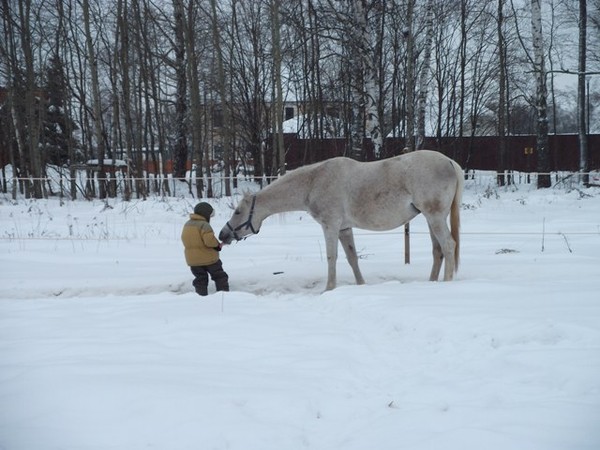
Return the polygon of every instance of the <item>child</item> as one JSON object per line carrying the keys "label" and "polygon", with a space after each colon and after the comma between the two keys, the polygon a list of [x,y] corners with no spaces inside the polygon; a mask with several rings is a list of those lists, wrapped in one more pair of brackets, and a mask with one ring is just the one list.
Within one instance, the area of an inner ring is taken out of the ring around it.
{"label": "child", "polygon": [[208,274],[215,283],[217,291],[229,291],[228,276],[223,269],[219,254],[221,245],[215,236],[212,228],[209,223],[210,219],[214,214],[212,206],[204,201],[196,205],[193,213],[183,227],[181,237],[185,250],[185,259],[195,278],[192,284],[199,295],[204,296],[208,295]]}

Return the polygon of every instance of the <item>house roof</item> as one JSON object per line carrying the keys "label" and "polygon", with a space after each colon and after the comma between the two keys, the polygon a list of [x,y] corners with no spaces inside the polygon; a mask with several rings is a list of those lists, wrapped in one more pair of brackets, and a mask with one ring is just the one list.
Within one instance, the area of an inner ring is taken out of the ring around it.
{"label": "house roof", "polygon": [[290,134],[296,134],[301,138],[307,138],[316,137],[315,122],[315,118],[318,122],[318,126],[322,126],[323,132],[323,137],[328,138],[332,138],[343,137],[344,127],[342,120],[328,115],[318,115],[302,114],[283,122],[283,133]]}

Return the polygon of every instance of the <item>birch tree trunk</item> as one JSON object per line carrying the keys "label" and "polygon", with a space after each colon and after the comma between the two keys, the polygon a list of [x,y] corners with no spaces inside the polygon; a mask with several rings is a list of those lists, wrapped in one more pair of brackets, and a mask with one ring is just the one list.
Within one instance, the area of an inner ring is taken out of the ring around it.
{"label": "birch tree trunk", "polygon": [[432,44],[434,35],[433,16],[433,0],[428,0],[426,7],[427,9],[427,13],[426,28],[427,32],[424,51],[424,56],[423,67],[419,77],[419,90],[418,103],[417,126],[417,133],[415,145],[415,149],[422,149],[423,147],[425,135],[425,125],[426,105],[428,90],[429,76],[431,64],[431,58]]}
{"label": "birch tree trunk", "polygon": [[408,0],[407,4],[406,25],[405,34],[407,46],[406,79],[406,98],[405,102],[406,116],[406,143],[405,147],[410,151],[415,150],[415,115],[414,111],[415,97],[415,72],[414,67],[415,51],[415,47],[413,31],[413,23],[415,0]]}
{"label": "birch tree trunk", "polygon": [[350,76],[352,111],[352,126],[350,136],[350,157],[359,160],[363,160],[365,156],[363,141],[366,135],[372,140],[375,159],[381,157],[383,146],[383,137],[379,112],[380,83],[378,78],[377,61],[378,56],[373,44],[375,37],[369,19],[369,3],[365,0],[353,0],[351,4],[349,27],[349,43],[348,47],[349,57],[348,61]]}
{"label": "birch tree trunk", "polygon": [[[3,35],[5,48],[2,53],[7,56],[6,69],[6,78],[12,83],[7,90],[7,103],[10,109],[10,120],[12,124],[17,148],[17,153],[16,158],[12,145],[8,146],[10,154],[9,159],[13,168],[13,177],[29,177],[28,168],[25,162],[25,152],[24,131],[26,127],[23,120],[16,107],[17,96],[20,95],[17,91],[17,86],[14,80],[14,71],[18,71],[16,40],[16,32],[15,27],[18,28],[14,22],[8,2],[8,0],[2,0]],[[14,182],[12,185],[12,199],[16,200],[20,183]]]}
{"label": "birch tree trunk", "polygon": [[379,100],[379,86],[377,72],[375,65],[375,55],[371,55],[369,51],[364,54],[365,60],[365,80],[366,114],[366,132],[372,141],[375,160],[381,157],[383,146],[383,136],[378,108]]}
{"label": "birch tree trunk", "polygon": [[366,29],[367,25],[363,5],[363,0],[352,0],[352,15],[349,23],[350,29],[350,39],[349,48],[350,56],[349,60],[351,97],[351,107],[352,115],[349,151],[349,156],[357,160],[362,160],[364,157],[363,146],[363,141],[365,134],[365,103],[364,88],[365,84],[364,80],[365,72],[364,68],[363,41],[367,33]]}
{"label": "birch tree trunk", "polygon": [[577,110],[578,116],[579,156],[579,168],[582,175],[582,181],[584,185],[589,185],[588,160],[588,143],[586,119],[586,90],[585,86],[586,78],[586,62],[587,40],[587,4],[586,0],[579,0],[579,42],[578,85],[578,106]]}
{"label": "birch tree trunk", "polygon": [[376,39],[373,27],[369,22],[367,4],[366,0],[361,0],[364,26],[362,40],[361,53],[363,60],[364,76],[365,84],[364,88],[365,94],[365,112],[366,120],[365,124],[367,136],[371,138],[373,145],[373,150],[375,159],[381,158],[383,147],[383,133],[381,127],[381,122],[379,112],[380,85],[376,61],[378,56],[372,41]]}
{"label": "birch tree trunk", "polygon": [[[188,76],[190,83],[189,91],[190,97],[191,120],[192,136],[192,158],[196,165],[196,195],[199,199],[204,193],[204,179],[202,141],[202,118],[200,90],[200,82],[198,68],[198,62],[196,52],[195,38],[194,1],[190,0],[188,4],[187,15],[183,22],[185,25],[184,31],[187,60]],[[213,195],[210,162],[207,158],[206,165],[206,196],[211,199]]]}
{"label": "birch tree trunk", "polygon": [[497,184],[503,187],[506,183],[505,173],[507,168],[506,121],[506,49],[504,37],[504,0],[498,0],[497,34],[498,38],[498,53],[499,57],[498,62],[499,80],[498,111],[497,116],[498,120],[497,131],[499,139],[497,177]]}
{"label": "birch tree trunk", "polygon": [[542,26],[540,0],[531,0],[532,20],[532,29],[534,60],[534,70],[536,78],[536,96],[537,130],[536,142],[537,150],[537,167],[538,175],[537,188],[546,188],[551,186],[550,169],[550,158],[548,140],[547,96],[546,76]]}

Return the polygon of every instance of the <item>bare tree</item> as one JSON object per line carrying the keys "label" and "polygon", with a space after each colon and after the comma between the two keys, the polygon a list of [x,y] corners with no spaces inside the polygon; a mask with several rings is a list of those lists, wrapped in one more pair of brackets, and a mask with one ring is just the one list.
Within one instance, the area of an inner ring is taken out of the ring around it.
{"label": "bare tree", "polygon": [[[151,1],[144,0],[143,13],[139,15],[145,26],[140,27],[143,53],[140,57],[142,64],[142,69],[145,73],[144,80],[146,86],[145,93],[147,105],[147,126],[150,130],[150,157],[162,179],[161,189],[166,195],[170,194],[170,187],[168,181],[166,164],[164,164],[167,159],[167,138],[166,134],[168,110],[166,106],[168,103],[163,93],[164,83],[162,79],[164,73],[170,69],[162,63],[166,58],[167,46],[164,41],[166,33],[162,33],[162,25],[160,19],[160,15],[155,7],[153,7]],[[157,151],[156,153],[154,143],[156,141]]]}
{"label": "bare tree", "polygon": [[457,50],[461,42],[460,27],[461,18],[455,4],[448,4],[444,2],[434,4],[434,39],[432,47],[432,86],[431,93],[432,113],[431,122],[435,127],[434,134],[439,142],[443,136],[457,136],[459,131],[459,97],[461,75],[460,70],[460,54]]}
{"label": "bare tree", "polygon": [[24,0],[19,2],[19,26],[21,47],[24,65],[25,93],[24,97],[26,118],[28,133],[27,145],[32,179],[32,194],[34,198],[44,198],[44,185],[42,181],[42,177],[43,173],[41,157],[38,146],[40,135],[42,118],[41,116],[42,110],[41,105],[45,100],[45,94],[41,92],[39,85],[36,80],[32,28],[32,15],[36,14],[32,9],[32,0]]}
{"label": "bare tree", "polygon": [[366,120],[365,113],[365,78],[369,75],[365,73],[365,40],[368,39],[366,12],[364,6],[364,0],[351,0],[350,5],[351,9],[350,14],[351,20],[347,21],[348,31],[347,49],[350,80],[351,104],[350,108],[351,114],[351,129],[348,150],[348,156],[361,161],[364,157],[363,140],[365,134],[365,124]]}
{"label": "bare tree", "polygon": [[283,137],[283,100],[282,77],[281,71],[282,69],[282,58],[280,20],[280,0],[270,0],[270,7],[273,55],[273,76],[274,100],[272,109],[273,153],[276,160],[279,174],[284,175],[286,170],[285,155],[285,151]]}
{"label": "bare tree", "polygon": [[548,140],[547,96],[546,75],[542,25],[540,0],[531,0],[532,22],[532,32],[534,63],[534,71],[536,79],[536,102],[537,124],[537,133],[536,138],[538,179],[537,184],[538,188],[546,188],[551,186],[550,169],[550,158]]}
{"label": "bare tree", "polygon": [[406,94],[405,98],[406,124],[406,148],[410,151],[415,150],[415,115],[414,111],[415,97],[415,52],[414,29],[414,18],[415,0],[407,0],[406,25],[403,32],[406,40],[407,51],[406,52]]}
{"label": "bare tree", "polygon": [[187,168],[187,163],[189,154],[187,137],[188,131],[188,114],[187,91],[187,76],[185,52],[185,38],[184,34],[185,26],[185,22],[183,0],[173,0],[174,26],[175,41],[174,45],[175,59],[174,64],[176,76],[175,110],[176,132],[173,154],[173,165],[174,177],[181,179],[185,179]]}
{"label": "bare tree", "polygon": [[190,119],[191,123],[192,149],[193,147],[192,158],[196,165],[196,193],[197,197],[203,197],[205,184],[204,171],[206,171],[206,197],[213,197],[212,179],[210,171],[210,163],[207,159],[205,168],[203,162],[203,141],[202,132],[203,128],[202,111],[203,110],[200,92],[200,76],[198,68],[199,62],[200,52],[196,43],[196,27],[197,17],[195,11],[197,5],[194,0],[189,0],[186,8],[187,14],[183,21],[185,45],[189,83],[189,98],[191,114]]}
{"label": "bare tree", "polygon": [[426,106],[428,90],[429,77],[431,66],[431,51],[434,34],[434,26],[433,21],[434,15],[433,4],[433,0],[428,0],[426,6],[426,38],[424,46],[424,54],[422,66],[419,76],[419,85],[417,117],[417,132],[415,146],[416,149],[422,149],[425,137],[425,124]]}
{"label": "bare tree", "polygon": [[588,160],[588,141],[586,121],[586,79],[587,45],[587,0],[579,0],[579,38],[578,61],[578,79],[577,83],[578,99],[578,105],[577,109],[578,115],[579,156],[579,168],[582,175],[582,181],[584,185],[589,185]]}
{"label": "bare tree", "polygon": [[96,149],[96,154],[98,162],[98,168],[99,198],[103,199],[107,197],[106,180],[106,175],[104,163],[105,153],[105,147],[103,134],[101,101],[98,70],[98,60],[94,46],[94,40],[92,35],[89,0],[82,0],[83,16],[88,63],[89,61],[92,89],[93,117],[93,126]]}
{"label": "bare tree", "polygon": [[332,49],[337,55],[339,78],[337,82],[346,87],[346,93],[341,97],[346,106],[346,119],[348,123],[346,154],[354,159],[363,160],[367,154],[364,145],[364,137],[370,138],[373,144],[374,157],[381,157],[383,145],[382,117],[380,117],[382,84],[380,73],[381,68],[382,36],[381,26],[384,22],[385,5],[367,0],[353,0],[349,2],[335,2],[328,0],[326,11],[328,15],[329,35],[334,35],[334,42],[339,42],[338,47]]}
{"label": "bare tree", "polygon": [[228,99],[227,90],[227,85],[224,66],[224,59],[218,23],[216,0],[211,0],[212,29],[213,43],[215,51],[215,55],[217,70],[216,78],[217,90],[219,94],[221,107],[223,114],[223,132],[224,141],[223,145],[224,149],[224,164],[225,176],[227,181],[226,186],[226,195],[231,195],[231,185],[229,181],[231,174],[231,165],[232,135],[230,131],[230,126],[232,122],[231,115],[231,103]]}
{"label": "bare tree", "polygon": [[[46,196],[49,183],[32,183],[45,175],[45,165],[56,161],[45,154],[47,135],[40,135],[44,112],[42,75],[50,59],[59,56],[66,74],[65,98],[80,136],[82,159],[98,159],[99,173],[90,172],[86,195],[115,195],[117,187],[114,176],[107,186],[105,160],[125,155],[132,177],[143,177],[147,161],[165,172],[171,149],[175,177],[185,178],[190,158],[197,171],[195,194],[212,196],[210,165],[218,137],[223,138],[224,176],[231,176],[233,160],[254,161],[256,179],[285,171],[286,154],[281,140],[285,101],[293,98],[299,102],[294,111],[308,118],[306,136],[323,138],[337,134],[327,115],[339,118],[341,134],[347,138],[347,152],[358,159],[365,158],[365,138],[371,138],[376,156],[382,156],[383,135],[405,136],[407,148],[421,147],[429,123],[434,125],[436,137],[496,134],[501,138],[497,154],[498,181],[503,184],[509,163],[511,133],[538,133],[539,185],[549,184],[548,117],[553,119],[552,131],[579,131],[579,168],[586,173],[592,150],[586,142],[589,126],[596,128],[597,66],[600,62],[600,3],[596,0],[543,2],[553,9],[540,11],[541,0],[526,1],[516,15],[507,8],[512,1],[481,2],[473,0],[434,1],[300,0],[291,3],[278,0],[172,0],[166,3],[149,0],[19,0],[1,0],[0,78],[6,89],[6,106],[2,112],[2,140],[11,144],[2,159],[12,161],[15,174],[28,180],[17,185],[29,196]],[[557,72],[577,75],[578,87],[561,90],[551,84]],[[576,71],[573,32],[579,26],[579,57]],[[152,185],[147,180],[134,187],[142,198]],[[577,110],[562,99],[578,94]],[[532,37],[517,32],[531,20]],[[80,150],[71,145],[68,160],[74,163]],[[301,160],[312,162],[316,156],[307,147]],[[128,179],[123,196],[130,199],[134,184]],[[221,126],[212,122],[209,113],[222,114]],[[75,198],[77,185],[72,184],[71,195]],[[164,176],[163,192],[170,193]],[[71,166],[71,178],[75,179],[75,164]],[[517,34],[522,46],[515,45]]]}
{"label": "bare tree", "polygon": [[233,0],[231,10],[232,14],[230,36],[231,41],[229,70],[231,79],[231,103],[236,105],[235,111],[232,111],[232,118],[234,117],[243,141],[243,151],[249,153],[254,162],[254,176],[258,181],[264,176],[272,175],[276,170],[272,165],[273,159],[269,148],[265,144],[266,133],[271,123],[269,116],[269,95],[272,91],[272,60],[268,46],[268,38],[271,34],[268,21],[269,15],[265,8],[265,1],[251,2]]}
{"label": "bare tree", "polygon": [[364,24],[361,51],[361,56],[363,60],[364,80],[364,95],[366,127],[366,134],[371,140],[373,144],[375,158],[380,158],[382,153],[383,145],[383,138],[382,121],[379,113],[379,109],[381,88],[381,81],[378,75],[378,68],[376,62],[381,52],[381,46],[375,43],[381,39],[378,36],[376,25],[378,22],[375,17],[384,15],[385,8],[378,11],[375,5],[365,0],[359,0],[363,2],[362,7],[364,18]]}
{"label": "bare tree", "polygon": [[461,138],[464,134],[464,122],[465,124],[464,115],[465,106],[466,76],[467,54],[468,35],[467,32],[467,4],[468,0],[460,0],[460,41],[459,50],[460,72],[460,94],[458,95],[459,111],[459,123],[458,134]]}
{"label": "bare tree", "polygon": [[[26,158],[25,137],[24,135],[26,128],[25,120],[18,107],[17,102],[18,97],[22,96],[22,89],[19,85],[18,80],[18,74],[20,71],[18,63],[17,35],[18,27],[14,19],[14,14],[7,0],[2,0],[3,12],[2,16],[4,35],[2,50],[2,55],[6,65],[4,68],[5,76],[8,82],[7,97],[7,102],[10,112],[6,125],[12,125],[13,133],[9,134],[5,141],[9,146],[9,161],[13,166],[13,170],[17,176],[24,177],[28,177],[29,173],[28,166],[25,162]],[[12,190],[12,198],[16,200],[18,185],[14,182]],[[15,154],[11,140],[12,135],[16,143],[17,153]],[[27,193],[29,196],[29,187],[27,182]]]}
{"label": "bare tree", "polygon": [[499,144],[498,155],[497,180],[498,185],[502,186],[507,184],[506,174],[507,164],[506,118],[506,85],[507,83],[506,70],[507,63],[506,58],[506,48],[504,34],[504,0],[498,0],[497,30],[498,40],[498,82],[499,86],[498,101],[498,113],[497,111]]}
{"label": "bare tree", "polygon": [[[136,192],[140,193],[139,187],[142,183],[140,179],[141,171],[138,174],[139,161],[134,161],[133,148],[134,150],[134,136],[132,110],[131,106],[132,102],[132,84],[130,76],[130,52],[129,13],[128,0],[117,0],[117,32],[120,38],[117,40],[120,48],[115,53],[119,66],[121,91],[120,96],[121,109],[123,113],[124,125],[124,140],[125,152],[130,174],[135,178],[135,182],[138,188]],[[131,183],[125,182],[124,196],[125,200],[129,200],[131,195]],[[136,155],[141,156],[141,149],[137,148]]]}

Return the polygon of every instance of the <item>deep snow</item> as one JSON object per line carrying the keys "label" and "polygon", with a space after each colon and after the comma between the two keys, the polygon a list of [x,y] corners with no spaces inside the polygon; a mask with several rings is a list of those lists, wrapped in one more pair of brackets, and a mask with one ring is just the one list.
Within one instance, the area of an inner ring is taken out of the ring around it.
{"label": "deep snow", "polygon": [[[600,449],[600,189],[555,188],[539,191],[525,185],[500,189],[482,182],[467,182],[462,211],[462,260],[456,282],[428,283],[431,249],[424,219],[418,217],[411,225],[412,264],[403,265],[403,230],[386,233],[355,232],[366,286],[355,286],[350,268],[342,257],[338,262],[338,289],[326,293],[324,243],[319,226],[305,213],[290,213],[267,218],[260,234],[223,250],[222,257],[233,291],[200,298],[191,291],[191,275],[184,263],[179,233],[195,200],[186,198],[124,202],[38,201],[0,199],[0,450],[274,449],[565,450]],[[212,223],[217,233],[229,216],[235,199],[210,200],[218,212]]]}

